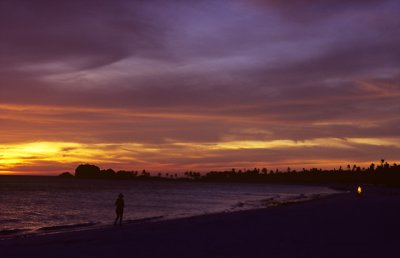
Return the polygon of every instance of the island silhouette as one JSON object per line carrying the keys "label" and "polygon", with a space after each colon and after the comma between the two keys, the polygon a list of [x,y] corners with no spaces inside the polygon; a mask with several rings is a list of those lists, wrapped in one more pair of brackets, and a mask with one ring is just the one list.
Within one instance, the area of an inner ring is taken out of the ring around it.
{"label": "island silhouette", "polygon": [[285,171],[277,169],[273,170],[269,170],[266,168],[258,168],[242,170],[240,169],[234,169],[223,171],[211,171],[203,173],[192,171],[187,171],[180,176],[176,173],[158,173],[152,174],[144,170],[140,171],[124,171],[126,170],[115,171],[112,169],[101,169],[97,166],[92,164],[81,164],[75,170],[75,176],[68,172],[62,173],[59,177],[85,179],[99,179],[122,180],[163,180],[213,182],[239,182],[292,183],[302,183],[306,184],[310,183],[327,184],[331,183],[368,184],[378,184],[394,186],[400,186],[400,165],[395,163],[391,164],[382,159],[378,165],[373,163],[367,168],[349,164],[346,168],[339,167],[338,169],[329,170],[316,168],[297,170],[293,170],[289,167]]}

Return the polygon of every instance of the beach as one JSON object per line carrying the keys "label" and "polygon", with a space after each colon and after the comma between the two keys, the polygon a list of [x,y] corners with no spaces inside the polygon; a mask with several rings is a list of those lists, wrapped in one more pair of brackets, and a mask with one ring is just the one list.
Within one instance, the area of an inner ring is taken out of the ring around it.
{"label": "beach", "polygon": [[126,224],[120,227],[108,227],[88,230],[5,240],[0,241],[0,252],[3,257],[111,257],[115,258],[120,257],[397,257],[400,226],[400,189],[365,186],[363,196],[357,196],[354,192],[339,194],[311,201],[286,205],[270,208],[215,214],[163,221],[134,223]]}

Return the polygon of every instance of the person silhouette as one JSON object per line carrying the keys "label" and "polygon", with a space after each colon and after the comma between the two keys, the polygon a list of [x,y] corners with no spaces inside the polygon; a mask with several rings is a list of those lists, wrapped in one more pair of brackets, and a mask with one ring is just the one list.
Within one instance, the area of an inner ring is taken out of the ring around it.
{"label": "person silhouette", "polygon": [[121,226],[122,222],[124,207],[124,197],[122,193],[120,193],[115,203],[116,209],[116,218],[114,224],[114,226],[116,226],[118,221],[119,221],[119,225]]}

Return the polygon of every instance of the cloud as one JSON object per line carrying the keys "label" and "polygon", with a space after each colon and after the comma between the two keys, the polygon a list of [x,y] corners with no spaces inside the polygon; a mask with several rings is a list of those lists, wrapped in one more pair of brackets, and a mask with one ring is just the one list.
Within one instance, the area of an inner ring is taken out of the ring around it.
{"label": "cloud", "polygon": [[[0,123],[0,139],[3,144],[30,144],[36,142],[70,142],[80,144],[109,144],[116,146],[127,144],[142,144],[150,148],[162,146],[171,156],[146,152],[135,154],[154,167],[192,166],[219,167],[230,162],[240,165],[255,163],[281,164],[286,160],[298,164],[304,152],[265,148],[271,142],[314,142],[318,139],[390,139],[399,137],[399,86],[400,47],[398,5],[397,1],[327,1],[323,3],[305,0],[290,4],[286,1],[112,1],[82,2],[26,1],[6,1],[0,2],[0,29],[7,37],[0,38]],[[319,147],[301,146],[305,150],[304,162],[308,164],[318,160],[324,164],[331,164],[346,157],[331,148],[324,148],[320,142]],[[378,151],[377,156],[399,154],[398,150],[390,146],[353,144],[342,152],[357,160],[365,160],[372,157],[367,151]],[[190,150],[172,143],[184,143],[188,146],[221,146],[236,145],[237,149],[199,151],[197,147]],[[140,164],[120,159],[119,167]],[[76,152],[75,147],[63,146],[65,152]],[[264,148],[239,148],[255,144]],[[104,162],[108,164],[113,162],[104,156]],[[314,149],[324,149],[320,153]]]}
{"label": "cloud", "polygon": [[244,1],[252,4],[259,8],[264,8],[268,10],[272,10],[277,11],[286,18],[298,22],[307,23],[314,22],[317,20],[324,20],[329,19],[341,13],[342,12],[358,10],[370,10],[381,6],[381,5],[391,1],[367,0],[350,0],[352,1],[338,0],[316,1],[310,0],[288,1],[276,0],[253,0],[249,1]]}
{"label": "cloud", "polygon": [[161,47],[159,43],[163,32],[154,27],[150,18],[142,16],[142,2],[130,3],[130,1],[99,1],[95,3],[88,1],[79,2],[61,1],[40,1],[34,3],[30,1],[2,1],[0,10],[1,24],[0,30],[7,35],[0,42],[4,65],[5,61],[10,65],[17,65],[21,63],[32,65],[39,62],[63,62],[74,66],[78,69],[85,69],[102,66],[119,60],[127,56],[146,53],[150,55],[157,55],[157,49]]}

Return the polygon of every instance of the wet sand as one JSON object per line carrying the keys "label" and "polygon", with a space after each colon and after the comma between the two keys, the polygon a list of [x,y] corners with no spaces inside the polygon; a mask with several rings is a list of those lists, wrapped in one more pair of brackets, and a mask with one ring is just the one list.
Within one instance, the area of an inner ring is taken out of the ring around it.
{"label": "wet sand", "polygon": [[364,197],[358,197],[354,193],[342,194],[307,202],[286,205],[272,208],[211,215],[157,222],[148,222],[91,230],[0,241],[0,257],[39,257],[43,258],[84,257],[192,257],[337,257],[398,257],[400,234],[400,189],[394,189],[374,187],[365,187]]}

